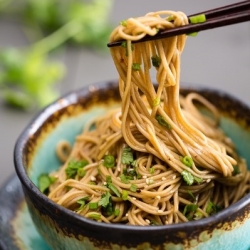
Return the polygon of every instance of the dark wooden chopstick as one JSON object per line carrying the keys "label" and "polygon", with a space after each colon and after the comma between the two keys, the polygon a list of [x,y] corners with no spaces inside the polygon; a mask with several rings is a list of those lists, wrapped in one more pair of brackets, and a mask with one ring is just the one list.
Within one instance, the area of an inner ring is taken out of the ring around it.
{"label": "dark wooden chopstick", "polygon": [[[243,22],[250,21],[250,0],[245,1],[213,9],[191,15],[187,17],[195,16],[201,14],[205,14],[206,18],[206,21],[202,23],[190,24],[171,29],[163,30],[159,32],[154,36],[147,35],[143,38],[137,41],[132,42],[135,43],[153,40],[165,38],[178,35],[184,34],[188,34],[205,30],[226,26],[234,24]],[[107,44],[108,47],[120,46],[123,41],[112,42]]]}

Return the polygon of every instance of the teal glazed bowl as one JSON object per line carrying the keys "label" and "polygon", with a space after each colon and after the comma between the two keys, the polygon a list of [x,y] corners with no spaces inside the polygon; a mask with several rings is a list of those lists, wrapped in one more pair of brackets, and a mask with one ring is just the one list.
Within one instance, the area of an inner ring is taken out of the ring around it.
{"label": "teal glazed bowl", "polygon": [[[107,224],[84,218],[54,203],[37,189],[38,176],[42,173],[52,171],[58,168],[60,164],[54,150],[58,141],[65,139],[73,143],[75,136],[81,132],[84,125],[88,120],[120,105],[118,85],[115,81],[91,85],[74,92],[67,94],[41,111],[29,124],[17,140],[14,152],[14,159],[16,171],[21,182],[31,217],[39,233],[52,249],[83,250],[129,250],[139,249],[143,250],[162,249],[166,250],[197,249],[223,249],[228,250],[233,249],[246,250],[250,249],[250,193],[236,203],[216,214],[205,219],[172,225],[156,226],[133,226],[118,224]],[[238,148],[240,155],[246,159],[250,167],[250,108],[230,95],[217,90],[201,87],[187,87],[183,86],[181,91],[184,95],[191,91],[199,93],[212,102],[221,111],[221,127],[232,139]]]}

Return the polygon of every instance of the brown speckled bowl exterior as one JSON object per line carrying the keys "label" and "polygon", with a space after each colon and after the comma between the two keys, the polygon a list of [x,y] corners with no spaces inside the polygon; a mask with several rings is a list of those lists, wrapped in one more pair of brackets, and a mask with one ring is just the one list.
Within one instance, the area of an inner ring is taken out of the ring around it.
{"label": "brown speckled bowl exterior", "polygon": [[[35,166],[34,159],[42,150],[45,155],[54,149],[50,148],[41,150],[44,141],[48,139],[56,128],[60,125],[62,130],[59,134],[69,133],[72,128],[61,125],[72,117],[77,120],[82,114],[90,112],[94,106],[102,110],[119,105],[120,101],[117,82],[106,82],[92,85],[71,93],[61,98],[40,112],[30,123],[17,140],[14,156],[16,171],[21,182],[31,216],[38,230],[47,243],[54,249],[84,249],[88,250],[97,249],[131,250],[138,249],[144,250],[157,249],[228,249],[250,249],[250,195],[246,196],[241,200],[218,214],[202,220],[174,225],[158,226],[145,226],[147,227],[100,223],[82,217],[58,205],[51,201],[37,189],[34,172],[43,170],[34,170]],[[197,87],[183,87],[181,91],[183,95],[193,90],[200,93],[209,100],[220,110],[224,117],[228,118],[249,136],[250,132],[250,109],[239,101],[232,97],[219,91]],[[243,143],[250,148],[250,137]],[[42,162],[40,167],[44,168]]]}

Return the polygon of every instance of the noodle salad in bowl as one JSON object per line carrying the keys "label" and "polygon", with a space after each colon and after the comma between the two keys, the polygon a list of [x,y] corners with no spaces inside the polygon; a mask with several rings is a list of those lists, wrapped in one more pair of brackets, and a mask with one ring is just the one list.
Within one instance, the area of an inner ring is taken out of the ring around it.
{"label": "noodle salad in bowl", "polygon": [[[92,85],[79,92],[74,92],[65,96],[42,111],[31,123],[19,138],[15,150],[15,164],[17,172],[22,183],[31,215],[40,233],[52,248],[83,249],[206,249],[213,247],[220,249],[250,245],[246,232],[250,227],[249,195],[250,187],[250,172],[246,163],[250,161],[247,149],[250,142],[249,108],[232,97],[215,90],[180,87],[180,58],[188,35],[183,35],[140,43],[131,43],[147,35],[155,35],[158,30],[184,25],[189,21],[183,12],[163,11],[148,14],[140,18],[131,18],[124,21],[111,33],[110,41],[127,40],[119,47],[111,48],[111,54],[120,77],[118,83],[108,83]],[[151,80],[151,70],[156,70],[156,85]],[[235,240],[227,242],[228,236]]]}

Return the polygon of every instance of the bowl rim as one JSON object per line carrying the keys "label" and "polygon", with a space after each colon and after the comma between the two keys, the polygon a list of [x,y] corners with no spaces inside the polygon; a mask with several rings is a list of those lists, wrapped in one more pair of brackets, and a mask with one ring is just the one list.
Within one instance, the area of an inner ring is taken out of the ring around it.
{"label": "bowl rim", "polygon": [[[84,86],[79,89],[70,91],[42,109],[35,115],[21,133],[17,139],[14,148],[14,155],[13,153],[15,170],[23,188],[27,189],[49,208],[49,207],[57,210],[62,213],[73,222],[77,224],[84,224],[90,227],[97,227],[101,230],[114,230],[131,231],[134,233],[138,233],[147,231],[151,232],[155,232],[164,230],[165,232],[170,231],[177,231],[190,229],[211,227],[212,225],[216,225],[226,219],[235,214],[240,210],[250,205],[250,193],[246,195],[240,200],[219,212],[206,218],[194,221],[184,222],[176,224],[151,226],[147,226],[129,225],[98,222],[94,220],[86,218],[77,214],[72,211],[57,204],[48,198],[45,194],[41,193],[37,187],[28,176],[24,166],[23,165],[23,153],[25,146],[33,132],[37,130],[49,116],[50,116],[57,110],[72,104],[76,104],[78,99],[88,94],[93,90],[104,90],[110,87],[117,87],[118,83],[117,81],[106,81]],[[236,101],[245,108],[250,109],[247,105],[238,99],[222,90],[194,84],[189,84],[183,83],[180,88],[202,91],[210,91],[229,98]],[[67,100],[65,102],[61,100]]]}

